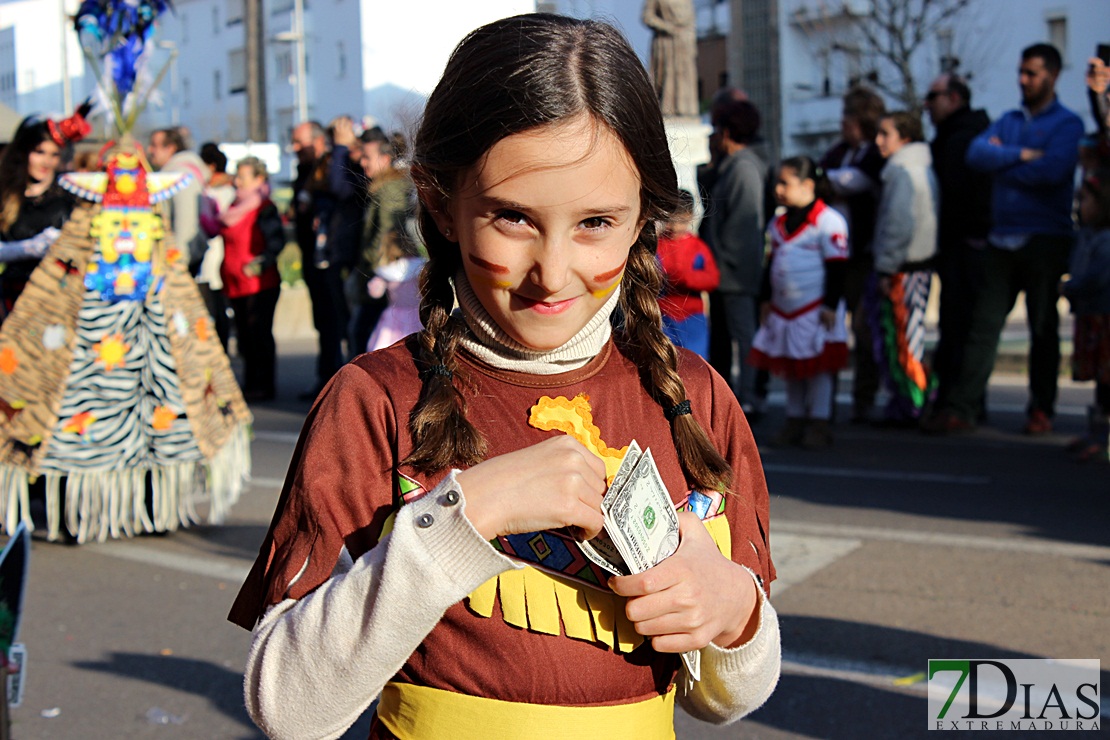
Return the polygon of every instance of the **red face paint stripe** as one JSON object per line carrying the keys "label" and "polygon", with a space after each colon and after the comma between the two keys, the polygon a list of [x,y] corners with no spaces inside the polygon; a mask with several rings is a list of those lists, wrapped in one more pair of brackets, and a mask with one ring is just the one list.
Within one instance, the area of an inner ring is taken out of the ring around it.
{"label": "red face paint stripe", "polygon": [[507,274],[510,272],[510,268],[486,261],[473,255],[468,254],[468,259],[475,265],[495,274]]}
{"label": "red face paint stripe", "polygon": [[611,271],[595,275],[592,279],[596,282],[606,282],[614,278],[624,271],[627,261]]}

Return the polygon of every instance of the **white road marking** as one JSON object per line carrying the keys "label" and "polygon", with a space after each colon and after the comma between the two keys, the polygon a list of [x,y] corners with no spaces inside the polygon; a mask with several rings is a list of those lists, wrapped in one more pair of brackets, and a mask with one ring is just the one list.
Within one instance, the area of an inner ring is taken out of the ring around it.
{"label": "white road marking", "polygon": [[253,435],[256,440],[272,442],[279,442],[291,444],[296,444],[299,438],[299,432],[290,432],[266,430],[255,430]]}
{"label": "white road marking", "polygon": [[987,485],[992,482],[990,476],[962,475],[955,475],[921,472],[899,471],[887,471],[868,469],[827,467],[804,465],[796,465],[764,462],[764,471],[798,475],[810,475],[826,477],[856,478],[861,479],[922,482],[963,485]]}
{"label": "white road marking", "polygon": [[[929,685],[927,679],[927,659],[918,667],[902,667],[807,653],[800,653],[784,650],[782,656],[782,670],[784,674],[811,676],[887,689],[895,689],[923,695],[929,695]],[[1110,717],[1110,701],[1103,699],[1100,703],[1100,716],[1104,718]],[[986,690],[1000,696],[1005,695],[1005,688],[988,686]],[[966,708],[966,699],[957,700],[956,707],[962,702]]]}
{"label": "white road marking", "polygon": [[98,554],[196,575],[212,578],[237,584],[244,581],[250,570],[250,561],[210,555],[188,555],[124,541],[115,541],[95,545],[93,551]]}
{"label": "white road marking", "polygon": [[834,537],[867,541],[891,541],[903,543],[948,548],[962,548],[1027,553],[1064,557],[1080,560],[1110,560],[1110,547],[1105,546],[1046,541],[1021,538],[1007,538],[873,527],[819,523],[772,519],[772,531],[807,537]]}
{"label": "white road marking", "polygon": [[[1026,410],[1026,404],[995,403],[988,400],[988,412],[1011,413],[1024,414]],[[1068,416],[1085,417],[1087,413],[1087,407],[1078,405],[1057,405],[1055,411],[1056,416]],[[777,407],[784,407],[786,403],[785,391],[775,390],[768,394],[766,402],[768,406]],[[848,392],[843,392],[836,395],[836,405],[851,407],[853,400],[852,394]],[[1019,378],[1020,382],[998,382],[996,377],[992,377],[991,385],[1026,386],[1029,382],[1023,378]],[[882,397],[876,402],[876,408],[882,408],[883,404]],[[1063,388],[1063,383],[1059,386]]]}
{"label": "white road marking", "polygon": [[862,545],[862,540],[850,538],[819,536],[802,536],[783,531],[774,527],[770,539],[771,555],[777,571],[777,577],[773,584],[773,592],[776,597],[791,586],[802,582],[821,569],[850,553]]}

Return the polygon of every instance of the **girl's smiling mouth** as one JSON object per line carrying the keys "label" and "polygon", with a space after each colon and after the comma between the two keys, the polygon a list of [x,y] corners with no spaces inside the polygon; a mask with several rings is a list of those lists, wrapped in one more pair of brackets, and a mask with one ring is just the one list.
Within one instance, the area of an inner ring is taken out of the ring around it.
{"label": "girl's smiling mouth", "polygon": [[559,301],[542,301],[528,298],[520,295],[514,296],[523,304],[526,309],[532,310],[544,315],[553,315],[561,313],[570,308],[577,301],[577,297]]}

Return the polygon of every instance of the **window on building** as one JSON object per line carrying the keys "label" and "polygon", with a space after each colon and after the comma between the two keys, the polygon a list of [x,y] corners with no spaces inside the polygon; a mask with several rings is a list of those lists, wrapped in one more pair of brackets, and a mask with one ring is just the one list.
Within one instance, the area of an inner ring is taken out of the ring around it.
{"label": "window on building", "polygon": [[184,44],[188,43],[189,39],[188,26],[188,16],[184,13],[180,13],[179,17],[181,32],[181,43]]}
{"label": "window on building", "polygon": [[220,31],[219,10],[219,6],[213,6],[212,11],[212,20],[213,34],[218,35]]}
{"label": "window on building", "polygon": [[1054,46],[1060,53],[1064,60],[1068,58],[1067,48],[1068,35],[1067,30],[1067,20],[1066,16],[1053,16],[1046,19],[1048,42]]}
{"label": "window on building", "polygon": [[233,94],[245,92],[246,88],[246,53],[245,49],[236,49],[229,52],[228,58],[229,80],[229,93]]}
{"label": "window on building", "polygon": [[242,23],[244,14],[244,0],[227,0],[227,25]]}
{"label": "window on building", "polygon": [[215,70],[213,74],[213,81],[214,85],[213,92],[214,100],[218,101],[222,99],[223,95],[222,84],[222,75],[220,70]]}
{"label": "window on building", "polygon": [[183,78],[181,84],[182,106],[187,109],[191,106],[191,86],[189,78]]}
{"label": "window on building", "polygon": [[337,77],[341,79],[345,78],[347,70],[347,57],[344,43],[340,40],[337,44],[337,52],[338,56],[337,61]]}
{"label": "window on building", "polygon": [[287,81],[293,74],[293,68],[292,53],[287,47],[278,51],[275,56],[275,62],[274,66],[276,79],[280,81]]}

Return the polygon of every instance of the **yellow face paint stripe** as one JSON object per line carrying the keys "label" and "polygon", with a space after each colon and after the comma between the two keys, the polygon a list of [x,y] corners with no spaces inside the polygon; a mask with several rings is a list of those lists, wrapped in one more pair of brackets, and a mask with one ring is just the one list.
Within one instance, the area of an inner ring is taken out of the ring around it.
{"label": "yellow face paint stripe", "polygon": [[612,284],[605,288],[590,292],[594,297],[599,299],[607,297],[611,293],[613,292],[620,283],[623,276],[623,271],[621,274]]}

